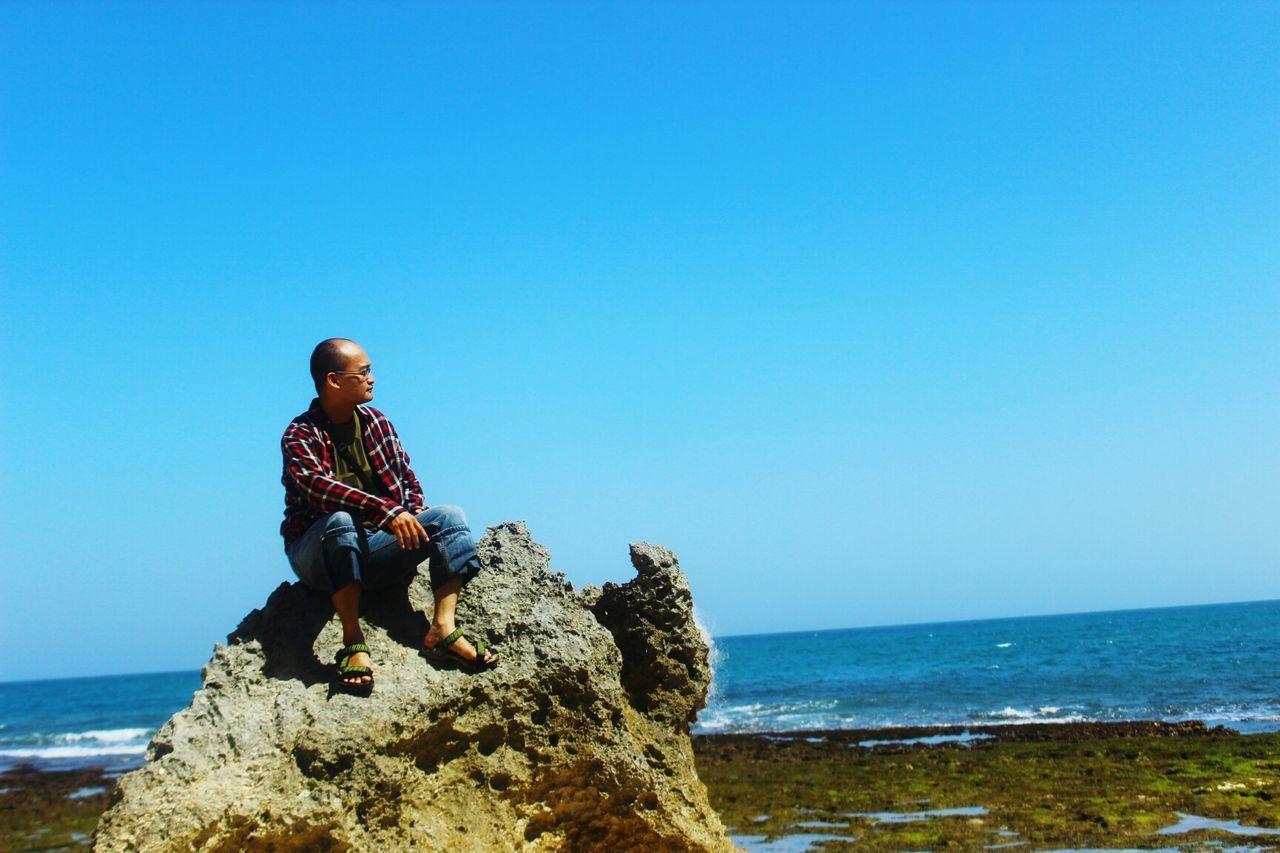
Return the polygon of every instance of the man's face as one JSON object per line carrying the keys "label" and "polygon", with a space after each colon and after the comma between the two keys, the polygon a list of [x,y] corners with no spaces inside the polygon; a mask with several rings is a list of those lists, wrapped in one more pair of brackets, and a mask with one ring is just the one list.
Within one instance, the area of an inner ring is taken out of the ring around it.
{"label": "man's face", "polygon": [[352,343],[343,346],[343,353],[347,359],[341,370],[330,373],[327,378],[332,397],[337,401],[352,404],[367,403],[373,399],[374,378],[369,357],[359,345]]}

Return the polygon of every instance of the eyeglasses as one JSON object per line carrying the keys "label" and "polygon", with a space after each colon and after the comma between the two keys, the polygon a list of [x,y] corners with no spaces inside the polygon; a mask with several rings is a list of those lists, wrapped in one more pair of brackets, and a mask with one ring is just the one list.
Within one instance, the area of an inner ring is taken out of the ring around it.
{"label": "eyeglasses", "polygon": [[343,375],[355,375],[364,377],[368,377],[372,375],[372,366],[370,365],[358,371],[331,371],[332,374]]}

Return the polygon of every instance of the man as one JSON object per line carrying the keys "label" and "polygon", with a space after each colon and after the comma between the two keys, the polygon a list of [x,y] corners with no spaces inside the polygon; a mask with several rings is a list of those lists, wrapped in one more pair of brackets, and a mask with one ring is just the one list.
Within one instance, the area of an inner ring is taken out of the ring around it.
{"label": "man", "polygon": [[318,394],[307,411],[291,421],[282,438],[285,517],[280,529],[293,571],[304,584],[329,593],[342,625],[344,647],[338,654],[339,686],[356,691],[372,689],[373,668],[358,616],[361,588],[377,588],[407,577],[421,561],[428,559],[434,598],[434,615],[423,645],[434,658],[456,658],[478,670],[492,665],[497,657],[479,640],[473,645],[455,625],[455,612],[460,589],[481,569],[463,511],[453,506],[426,507],[420,486],[393,426],[378,410],[366,405],[373,397],[374,378],[369,357],[357,343],[335,337],[321,342],[311,354],[310,371]]}

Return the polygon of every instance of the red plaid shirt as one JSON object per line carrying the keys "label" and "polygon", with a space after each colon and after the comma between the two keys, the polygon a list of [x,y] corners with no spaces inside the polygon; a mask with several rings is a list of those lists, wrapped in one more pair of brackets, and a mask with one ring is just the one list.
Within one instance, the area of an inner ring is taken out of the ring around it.
{"label": "red plaid shirt", "polygon": [[420,512],[425,506],[421,487],[410,466],[410,461],[390,421],[378,410],[368,406],[358,406],[363,444],[371,467],[389,497],[370,494],[336,480],[335,446],[325,427],[329,420],[317,400],[313,399],[309,411],[293,419],[282,436],[283,467],[282,482],[285,488],[285,516],[280,529],[287,545],[297,539],[319,518],[337,511],[347,511],[358,519],[383,528],[402,511]]}

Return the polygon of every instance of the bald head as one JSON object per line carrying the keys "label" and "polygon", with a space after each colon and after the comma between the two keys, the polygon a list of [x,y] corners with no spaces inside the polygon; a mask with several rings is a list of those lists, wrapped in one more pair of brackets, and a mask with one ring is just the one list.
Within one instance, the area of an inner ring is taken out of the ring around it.
{"label": "bald head", "polygon": [[346,370],[350,361],[364,352],[354,341],[343,338],[330,338],[319,343],[313,350],[310,360],[310,372],[317,391],[323,386],[329,373]]}

